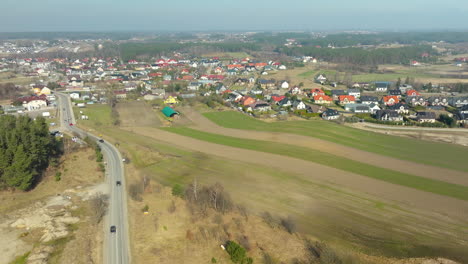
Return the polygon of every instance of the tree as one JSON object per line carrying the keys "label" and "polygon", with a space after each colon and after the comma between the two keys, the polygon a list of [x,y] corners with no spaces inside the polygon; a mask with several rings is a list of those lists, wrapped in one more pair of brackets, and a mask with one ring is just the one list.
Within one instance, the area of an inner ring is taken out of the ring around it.
{"label": "tree", "polygon": [[442,114],[439,116],[439,120],[443,123],[450,127],[455,127],[456,125],[456,121],[451,117],[446,114]]}
{"label": "tree", "polygon": [[405,80],[405,84],[409,84],[410,83],[410,79],[408,75]]}
{"label": "tree", "polygon": [[398,89],[401,85],[401,78],[399,77],[395,85],[396,88]]}
{"label": "tree", "polygon": [[24,150],[24,145],[19,145],[14,155],[13,161],[11,165],[6,169],[4,174],[4,178],[6,182],[9,186],[15,187],[21,190],[28,190],[32,184],[36,172],[29,169],[32,163],[31,159]]}

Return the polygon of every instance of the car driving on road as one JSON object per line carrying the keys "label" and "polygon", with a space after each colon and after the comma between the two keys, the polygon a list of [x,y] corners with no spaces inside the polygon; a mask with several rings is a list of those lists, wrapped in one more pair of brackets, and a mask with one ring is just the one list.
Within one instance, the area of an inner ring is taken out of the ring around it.
{"label": "car driving on road", "polygon": [[113,233],[117,232],[116,231],[116,226],[111,226],[110,228],[110,232]]}

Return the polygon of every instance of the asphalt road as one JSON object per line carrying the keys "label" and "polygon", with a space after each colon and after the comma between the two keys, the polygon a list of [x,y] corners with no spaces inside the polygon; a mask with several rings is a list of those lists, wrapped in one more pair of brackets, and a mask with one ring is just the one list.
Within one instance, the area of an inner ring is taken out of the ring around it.
{"label": "asphalt road", "polygon": [[[122,158],[119,152],[114,145],[104,141],[103,143],[97,142],[100,146],[106,162],[107,162],[106,173],[110,191],[109,200],[109,207],[104,226],[104,263],[113,264],[125,264],[130,263],[127,209],[127,199],[125,189],[125,179]],[[67,130],[83,138],[87,136],[97,141],[98,137],[80,129],[75,126],[76,122],[73,112],[71,102],[69,96],[65,94],[57,93],[58,105],[60,113],[60,122],[62,129]],[[116,226],[116,232],[111,234],[110,230],[111,226]],[[122,182],[120,186],[115,183],[118,181]],[[68,125],[72,122],[73,126]]]}

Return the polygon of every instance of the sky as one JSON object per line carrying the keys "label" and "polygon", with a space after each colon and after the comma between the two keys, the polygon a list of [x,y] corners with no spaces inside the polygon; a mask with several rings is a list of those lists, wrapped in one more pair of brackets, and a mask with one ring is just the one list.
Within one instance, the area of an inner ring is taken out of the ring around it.
{"label": "sky", "polygon": [[256,31],[269,30],[278,31],[295,30],[318,31],[347,30],[374,30],[397,31],[428,30],[468,30],[468,0],[311,0],[148,0],[1,0],[0,32],[91,31],[245,31]]}

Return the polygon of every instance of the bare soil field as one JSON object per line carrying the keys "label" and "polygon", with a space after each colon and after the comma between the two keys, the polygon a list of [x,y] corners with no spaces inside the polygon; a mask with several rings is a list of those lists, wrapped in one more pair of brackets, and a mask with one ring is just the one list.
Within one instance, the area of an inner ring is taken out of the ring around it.
{"label": "bare soil field", "polygon": [[119,118],[121,121],[121,127],[146,126],[160,126],[161,122],[158,116],[154,111],[149,104],[147,104],[143,101],[129,101],[127,102],[121,102],[117,104],[117,110],[119,114]]}
{"label": "bare soil field", "polygon": [[374,165],[411,174],[420,176],[468,186],[468,178],[464,172],[457,171],[425,165],[384,156],[337,144],[332,142],[326,141],[320,139],[292,134],[279,133],[255,131],[249,131],[237,129],[224,128],[219,126],[192,109],[187,108],[181,108],[182,114],[187,116],[191,120],[193,124],[192,128],[212,133],[235,137],[276,142],[306,147],[333,154],[338,156],[342,156],[350,159]]}

